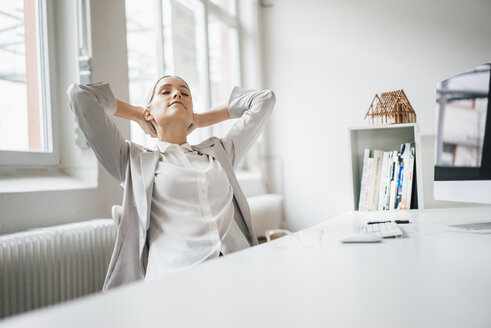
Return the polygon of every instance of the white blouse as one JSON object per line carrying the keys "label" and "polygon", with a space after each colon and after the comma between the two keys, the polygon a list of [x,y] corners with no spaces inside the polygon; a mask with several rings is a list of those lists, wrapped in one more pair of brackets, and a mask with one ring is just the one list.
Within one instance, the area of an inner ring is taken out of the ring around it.
{"label": "white blouse", "polygon": [[225,254],[249,247],[247,240],[234,220],[233,191],[226,174],[219,162],[210,156],[194,151],[188,143],[181,145],[158,141],[156,147],[161,151],[161,157],[156,171],[151,205],[149,235],[149,253],[145,281],[157,280],[168,273],[183,270],[191,267],[209,259],[218,257],[220,252]]}

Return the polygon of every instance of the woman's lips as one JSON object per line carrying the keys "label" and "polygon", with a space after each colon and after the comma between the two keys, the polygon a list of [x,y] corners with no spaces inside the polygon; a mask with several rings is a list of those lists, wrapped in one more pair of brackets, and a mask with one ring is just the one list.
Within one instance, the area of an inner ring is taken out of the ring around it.
{"label": "woman's lips", "polygon": [[177,101],[177,102],[172,103],[170,106],[172,106],[178,104],[179,104],[185,108],[185,105],[184,107],[183,103]]}

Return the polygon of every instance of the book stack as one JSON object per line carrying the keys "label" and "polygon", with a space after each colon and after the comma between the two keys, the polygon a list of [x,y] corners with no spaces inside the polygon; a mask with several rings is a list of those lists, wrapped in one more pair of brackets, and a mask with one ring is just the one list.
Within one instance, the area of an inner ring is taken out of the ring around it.
{"label": "book stack", "polygon": [[363,167],[360,192],[359,205],[358,207],[360,211],[383,210],[404,210],[411,209],[411,201],[414,181],[415,147],[415,143],[402,143],[400,150],[388,151],[365,149],[364,152]]}

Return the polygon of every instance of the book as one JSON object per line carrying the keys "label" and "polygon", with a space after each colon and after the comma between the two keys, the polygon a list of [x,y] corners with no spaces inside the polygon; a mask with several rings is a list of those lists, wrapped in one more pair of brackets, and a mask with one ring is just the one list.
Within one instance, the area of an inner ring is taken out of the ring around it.
{"label": "book", "polygon": [[378,210],[378,204],[379,188],[381,172],[383,155],[383,151],[379,150],[373,150],[373,165],[369,189],[369,202],[368,210]]}
{"label": "book", "polygon": [[373,163],[373,157],[369,157],[371,158],[368,158],[367,167],[367,176],[366,185],[364,193],[364,197],[362,205],[362,207],[364,211],[368,211],[369,209],[369,200],[370,186],[372,177]]}
{"label": "book", "polygon": [[407,190],[408,177],[409,165],[409,159],[408,155],[409,151],[409,144],[405,142],[404,147],[404,151],[402,152],[404,167],[404,171],[402,185],[402,191],[399,205],[398,209],[401,210],[406,210]]}
{"label": "book", "polygon": [[412,190],[414,181],[414,176],[415,154],[415,143],[410,143],[409,146],[408,158],[409,158],[407,174],[408,175],[408,179],[406,199],[406,209],[411,209],[412,194]]}
{"label": "book", "polygon": [[393,152],[391,151],[392,152],[388,152],[387,174],[385,188],[384,193],[384,197],[383,206],[382,210],[389,210],[391,189],[391,184],[393,173],[394,166],[393,163]]}
{"label": "book", "polygon": [[398,179],[399,173],[399,169],[398,152],[393,150],[392,157],[391,179],[390,192],[388,209],[391,210],[395,209],[395,204],[397,193]]}
{"label": "book", "polygon": [[385,200],[387,182],[389,167],[389,156],[390,152],[384,152],[382,162],[381,175],[379,187],[378,206],[378,211],[384,210]]}
{"label": "book", "polygon": [[[361,211],[366,211],[368,206],[364,206],[368,203],[367,201],[368,191],[368,185],[371,168],[371,164],[369,164],[371,156],[371,150],[369,149],[364,149],[363,163],[362,176],[360,189],[360,193],[358,209]],[[370,165],[370,170],[369,168]]]}
{"label": "book", "polygon": [[404,165],[405,167],[404,159],[405,157],[406,145],[402,143],[400,151],[398,154],[399,170],[398,176],[397,189],[395,201],[394,208],[399,210],[401,208],[402,196],[403,192],[404,172]]}
{"label": "book", "polygon": [[[405,167],[404,170],[402,194],[401,199],[400,206],[400,210],[405,210],[410,208],[410,197],[411,199],[410,193],[412,190],[411,186],[414,162],[414,144],[409,143],[405,143],[404,148],[403,159]],[[413,151],[413,156],[411,153],[411,148]]]}

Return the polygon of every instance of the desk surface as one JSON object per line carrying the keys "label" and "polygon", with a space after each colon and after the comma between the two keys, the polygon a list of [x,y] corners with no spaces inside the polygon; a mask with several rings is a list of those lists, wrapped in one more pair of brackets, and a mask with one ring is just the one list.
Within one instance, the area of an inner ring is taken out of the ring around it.
{"label": "desk surface", "polygon": [[[103,294],[88,297],[1,321],[1,327],[88,327],[95,326],[118,327],[295,327],[391,327],[491,327],[491,234],[477,234],[452,232],[447,228],[448,224],[491,221],[491,208],[473,208],[415,211],[410,213],[384,212],[347,213],[286,237],[217,259],[209,261],[189,270],[152,283],[136,282]],[[358,226],[363,220],[393,217],[408,218],[414,223],[403,226],[407,238],[386,240],[377,244],[340,244],[339,239],[358,231]]]}

